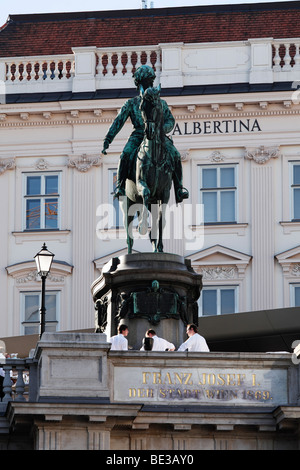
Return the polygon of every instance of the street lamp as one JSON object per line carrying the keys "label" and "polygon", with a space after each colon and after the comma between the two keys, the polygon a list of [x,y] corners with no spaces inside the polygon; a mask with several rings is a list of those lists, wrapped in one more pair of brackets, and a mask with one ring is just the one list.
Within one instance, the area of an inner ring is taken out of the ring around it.
{"label": "street lamp", "polygon": [[44,243],[41,251],[36,254],[34,258],[36,262],[37,270],[38,274],[41,276],[42,284],[42,293],[40,313],[41,317],[40,330],[40,339],[45,330],[45,316],[46,312],[45,303],[45,284],[47,275],[49,274],[52,263],[54,256],[54,254],[47,250],[46,244]]}

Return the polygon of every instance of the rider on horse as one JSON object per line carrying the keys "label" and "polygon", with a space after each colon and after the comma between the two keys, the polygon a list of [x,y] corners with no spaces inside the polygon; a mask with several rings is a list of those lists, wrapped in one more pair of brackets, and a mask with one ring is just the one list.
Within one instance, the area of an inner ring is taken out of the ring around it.
{"label": "rider on horse", "polygon": [[[102,153],[105,154],[108,147],[118,133],[122,128],[129,116],[134,128],[134,129],[126,144],[120,157],[117,179],[117,183],[114,195],[118,198],[125,195],[125,183],[127,178],[135,180],[134,168],[138,150],[144,138],[145,127],[140,108],[141,98],[140,93],[139,95],[126,101],[110,128],[104,140]],[[182,185],[182,171],[181,158],[179,153],[172,141],[166,134],[171,132],[175,124],[175,120],[170,111],[166,102],[162,100],[164,120],[165,146],[166,156],[169,160],[175,192],[176,203],[180,203],[189,196],[188,192]],[[134,74],[134,81],[139,93],[142,88],[144,90],[154,86],[155,74],[153,69],[145,64],[138,68]]]}

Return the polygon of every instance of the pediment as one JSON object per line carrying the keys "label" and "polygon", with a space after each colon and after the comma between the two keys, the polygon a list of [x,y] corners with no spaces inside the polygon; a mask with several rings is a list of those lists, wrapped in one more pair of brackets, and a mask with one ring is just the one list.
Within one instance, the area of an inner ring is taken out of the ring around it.
{"label": "pediment", "polygon": [[283,270],[284,277],[294,279],[295,277],[298,278],[300,277],[300,246],[287,250],[275,256],[281,266]]}
{"label": "pediment", "polygon": [[[16,280],[17,284],[21,284],[33,282],[40,282],[41,279],[37,272],[36,263],[32,260],[11,265],[6,267],[6,272]],[[72,273],[73,266],[63,261],[55,260],[54,258],[51,268],[50,272],[47,277],[47,280],[54,283],[63,283],[66,276]]]}
{"label": "pediment", "polygon": [[214,245],[214,246],[207,248],[187,257],[187,259],[190,259],[193,266],[220,265],[239,265],[244,264],[248,265],[251,259],[251,256],[241,252],[219,245]]}
{"label": "pediment", "polygon": [[281,265],[285,264],[296,263],[300,263],[300,245],[298,246],[293,248],[285,251],[275,256],[275,257]]}

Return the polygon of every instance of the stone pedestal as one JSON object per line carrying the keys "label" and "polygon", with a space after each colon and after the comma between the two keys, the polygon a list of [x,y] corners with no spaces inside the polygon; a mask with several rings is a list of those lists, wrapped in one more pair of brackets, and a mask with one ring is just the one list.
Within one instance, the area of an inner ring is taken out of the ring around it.
{"label": "stone pedestal", "polygon": [[35,358],[38,362],[39,389],[37,399],[44,399],[48,397],[56,398],[61,397],[92,398],[94,399],[107,398],[109,394],[108,387],[107,362],[107,352],[110,346],[106,341],[105,334],[65,332],[67,333],[50,333],[44,332],[37,346],[35,354]]}
{"label": "stone pedestal", "polygon": [[158,336],[162,337],[173,343],[177,348],[187,337],[185,332],[187,323],[197,323],[198,317],[198,307],[197,303],[202,287],[202,276],[196,273],[191,267],[190,261],[180,256],[166,253],[134,253],[114,258],[104,266],[100,277],[94,281],[91,288],[96,310],[96,332],[106,333],[108,337],[116,334],[118,325],[124,322],[129,328],[128,343],[131,348],[140,349],[142,345],[142,340],[147,329],[151,328],[155,330]]}

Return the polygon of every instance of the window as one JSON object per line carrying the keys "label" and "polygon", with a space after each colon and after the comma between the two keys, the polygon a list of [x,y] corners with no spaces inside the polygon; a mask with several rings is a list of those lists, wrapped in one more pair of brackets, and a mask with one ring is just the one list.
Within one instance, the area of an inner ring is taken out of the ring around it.
{"label": "window", "polygon": [[237,191],[236,182],[237,177],[236,174],[236,166],[231,166],[224,165],[220,166],[200,166],[200,201],[204,206],[204,223],[236,223],[236,195]]}
{"label": "window", "polygon": [[296,220],[300,221],[300,163],[296,163],[292,165],[292,180],[291,189],[292,193],[291,197],[292,201],[291,205],[292,207],[292,220],[296,221]]}
{"label": "window", "polygon": [[223,286],[217,287],[213,286],[209,287],[203,288],[200,297],[199,314],[204,316],[226,314],[233,313],[237,313],[237,286]]}
{"label": "window", "polygon": [[294,307],[300,307],[300,284],[291,284],[291,306]]}
{"label": "window", "polygon": [[[41,293],[37,292],[27,292],[25,293],[21,293],[22,298],[21,300],[22,316],[23,320],[22,322],[23,334],[27,335],[32,334],[38,334],[40,330],[40,319]],[[45,300],[46,314],[45,318],[46,322],[45,326],[45,330],[49,332],[57,330],[58,318],[59,292],[49,291],[45,295]]]}
{"label": "window", "polygon": [[24,226],[24,230],[35,230],[42,229],[44,230],[59,229],[60,224],[59,220],[60,206],[60,197],[59,192],[60,181],[59,174],[49,173],[40,174],[34,173],[32,174],[25,174],[24,189],[24,211],[25,215]]}
{"label": "window", "polygon": [[123,227],[123,216],[119,201],[117,198],[114,198],[114,191],[116,187],[117,179],[117,169],[110,169],[109,172],[109,201],[111,205],[112,209],[110,216],[110,226],[112,227],[119,228]]}

